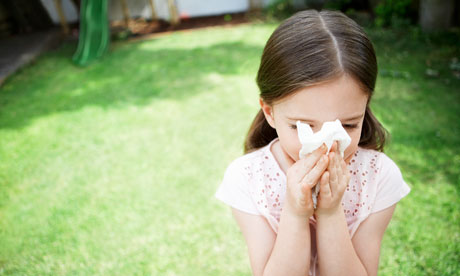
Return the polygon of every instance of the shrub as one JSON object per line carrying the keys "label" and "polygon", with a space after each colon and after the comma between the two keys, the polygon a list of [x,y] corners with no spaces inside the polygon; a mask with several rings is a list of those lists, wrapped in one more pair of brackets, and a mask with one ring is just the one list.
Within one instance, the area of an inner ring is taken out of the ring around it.
{"label": "shrub", "polygon": [[414,5],[413,0],[381,0],[374,9],[375,17],[375,25],[379,27],[399,27],[406,26],[411,24],[411,17],[413,14],[414,9]]}

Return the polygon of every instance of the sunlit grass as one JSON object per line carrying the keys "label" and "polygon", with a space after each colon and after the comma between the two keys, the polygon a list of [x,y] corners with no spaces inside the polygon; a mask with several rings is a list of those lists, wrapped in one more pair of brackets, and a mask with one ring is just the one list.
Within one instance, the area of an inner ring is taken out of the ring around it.
{"label": "sunlit grass", "polygon": [[[0,90],[0,275],[251,275],[244,241],[226,206],[214,199],[213,195],[228,163],[242,153],[242,143],[250,122],[257,111],[257,88],[254,81],[263,46],[275,26],[260,24],[228,28],[218,28],[177,34],[135,43],[120,42],[112,44],[110,54],[97,63],[85,68],[74,67],[70,59],[77,45],[67,43],[58,50],[47,54],[9,79]],[[405,37],[394,33],[371,30],[370,34],[376,44],[381,72],[373,105],[376,115],[392,133],[392,141],[386,153],[396,161],[413,192],[399,204],[383,241],[379,275],[457,275],[459,270],[459,224],[460,140],[459,135],[460,83],[446,68],[451,57],[460,57],[459,42],[447,35],[432,38],[419,34]],[[440,77],[431,80],[423,76],[427,57],[434,68],[440,71]],[[384,74],[385,70],[408,72],[404,78]]]}

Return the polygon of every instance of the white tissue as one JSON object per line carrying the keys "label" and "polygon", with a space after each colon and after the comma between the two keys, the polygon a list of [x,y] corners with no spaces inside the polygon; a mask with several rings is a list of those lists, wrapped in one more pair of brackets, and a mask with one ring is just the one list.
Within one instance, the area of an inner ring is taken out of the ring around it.
{"label": "white tissue", "polygon": [[[321,130],[315,133],[314,133],[309,125],[298,121],[296,122],[298,134],[298,137],[302,146],[301,150],[299,152],[299,158],[305,158],[306,155],[312,152],[318,148],[324,143],[325,143],[328,149],[327,152],[328,154],[332,146],[334,140],[338,141],[338,150],[343,158],[344,152],[351,142],[351,138],[346,131],[342,126],[341,122],[337,119],[338,120],[323,123]],[[312,197],[315,210],[316,208],[317,200],[317,196],[319,192],[320,188],[319,181],[312,190]]]}

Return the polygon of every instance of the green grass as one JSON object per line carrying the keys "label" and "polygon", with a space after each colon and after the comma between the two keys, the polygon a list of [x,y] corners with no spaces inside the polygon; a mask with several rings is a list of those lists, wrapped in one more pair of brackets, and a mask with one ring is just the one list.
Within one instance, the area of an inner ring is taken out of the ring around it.
{"label": "green grass", "polygon": [[[74,67],[70,59],[77,45],[68,42],[55,51],[48,53],[10,78],[0,89],[0,275],[251,275],[244,241],[227,207],[213,198],[227,164],[242,153],[242,143],[250,122],[258,109],[255,77],[263,46],[274,28],[274,24],[256,24],[229,28],[218,28],[175,34],[147,41],[131,43],[119,42],[112,44],[110,54],[91,66],[84,68]],[[458,275],[460,270],[459,203],[460,163],[460,80],[453,77],[448,67],[451,57],[460,58],[459,39],[453,34],[426,36],[413,29],[403,34],[371,29],[370,36],[375,41],[381,72],[372,106],[377,116],[392,133],[392,141],[386,152],[400,167],[413,191],[398,206],[383,241],[379,275]],[[427,59],[430,67],[439,71],[441,76],[434,79],[424,78]]]}

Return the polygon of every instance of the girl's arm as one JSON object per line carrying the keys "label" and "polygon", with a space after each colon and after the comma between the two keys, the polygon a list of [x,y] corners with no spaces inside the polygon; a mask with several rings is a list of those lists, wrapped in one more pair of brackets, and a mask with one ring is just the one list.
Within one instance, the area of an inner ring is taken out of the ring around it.
{"label": "girl's arm", "polygon": [[377,275],[379,263],[380,249],[382,239],[396,207],[396,203],[394,205],[376,213],[370,215],[366,220],[361,223],[353,237],[352,242],[358,256],[365,267],[369,275]]}
{"label": "girl's arm", "polygon": [[286,211],[282,211],[280,222],[277,236],[273,231],[266,220],[261,216],[245,213],[232,208],[233,214],[245,238],[247,244],[253,275],[257,276],[266,275],[308,275],[310,263],[310,231],[308,219],[302,218],[296,215],[292,215]]}
{"label": "girl's arm", "polygon": [[334,143],[329,154],[329,162],[327,170],[322,176],[320,182],[320,190],[315,215],[317,223],[316,236],[319,266],[321,276],[337,275],[345,275],[362,276],[367,275],[366,269],[361,262],[355,251],[349,234],[346,220],[341,202],[346,187],[350,180],[350,175],[347,169],[346,164],[337,149],[337,143]]}
{"label": "girl's arm", "polygon": [[319,216],[317,222],[317,242],[320,272],[322,276],[326,275],[377,275],[380,251],[381,240],[394,211],[396,204],[386,209],[371,215],[360,225],[352,240],[350,237],[342,207],[333,214],[325,216]]}
{"label": "girl's arm", "polygon": [[340,154],[338,154],[336,144],[334,144],[329,155],[330,160],[328,170],[321,176],[320,190],[317,209],[315,212],[317,223],[317,244],[319,264],[320,271],[322,276],[333,275],[377,275],[380,243],[386,228],[392,216],[394,210],[394,206],[377,213],[371,215],[360,225],[352,241],[350,237],[345,216],[341,202],[345,189],[350,180],[350,176],[347,167]]}
{"label": "girl's arm", "polygon": [[316,184],[328,165],[326,153],[327,147],[324,145],[305,158],[297,161],[288,169],[287,176],[287,185],[286,196],[282,211],[277,236],[273,231],[267,221],[262,216],[252,215],[233,209],[233,213],[245,238],[248,248],[252,269],[254,275],[288,275],[293,276],[300,275],[304,276],[309,274],[310,267],[311,241],[309,219],[313,214],[314,210],[311,198],[311,189]]}

